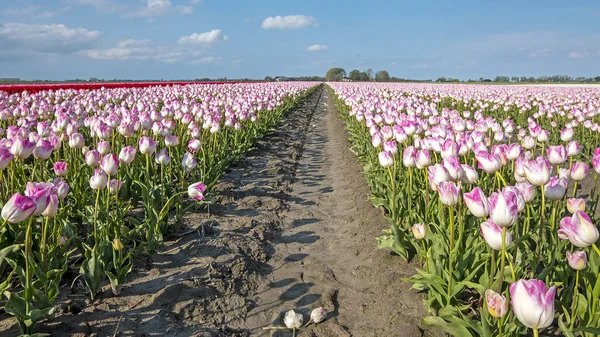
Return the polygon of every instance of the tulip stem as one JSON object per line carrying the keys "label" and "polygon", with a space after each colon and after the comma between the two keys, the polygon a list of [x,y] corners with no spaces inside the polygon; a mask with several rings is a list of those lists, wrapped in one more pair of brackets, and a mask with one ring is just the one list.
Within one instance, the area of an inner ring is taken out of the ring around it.
{"label": "tulip stem", "polygon": [[545,187],[543,184],[541,187],[541,200],[540,219],[540,223],[539,236],[538,243],[536,249],[536,269],[541,257],[541,250],[542,242],[544,241],[543,236],[544,223],[545,211]]}
{"label": "tulip stem", "polygon": [[448,207],[449,214],[450,230],[450,242],[449,261],[448,284],[448,300],[450,300],[450,298],[452,290],[452,284],[453,276],[452,278],[453,270],[453,261],[454,239],[454,218],[453,211],[452,207]]}
{"label": "tulip stem", "polygon": [[502,249],[500,272],[498,282],[498,293],[500,294],[502,293],[502,289],[504,273],[506,254],[506,227],[502,227],[502,244],[501,251]]}
{"label": "tulip stem", "polygon": [[598,255],[600,256],[600,250],[595,243],[593,244],[592,245],[592,246]]}
{"label": "tulip stem", "polygon": [[94,241],[95,245],[97,244],[98,240],[97,229],[97,225],[98,211],[99,205],[100,189],[98,189],[97,192],[95,204],[94,215],[94,223],[93,227],[94,235]]}
{"label": "tulip stem", "polygon": [[576,198],[577,191],[578,185],[578,181],[575,181],[573,191],[572,198]]}
{"label": "tulip stem", "polygon": [[[504,186],[504,187],[508,186],[507,182],[505,180],[502,176],[497,170],[496,173],[495,173],[498,178],[499,182],[502,181],[502,182]],[[499,186],[498,186],[499,188],[501,187]]]}
{"label": "tulip stem", "polygon": [[42,234],[41,251],[42,249],[42,263],[44,267],[44,272],[48,272],[47,263],[47,246],[46,248],[47,242],[47,234],[49,221],[49,217],[47,216],[46,215],[46,220],[43,227]]}
{"label": "tulip stem", "polygon": [[539,337],[538,328],[533,328],[533,331],[534,337]]}
{"label": "tulip stem", "polygon": [[505,250],[506,259],[507,259],[509,263],[509,267],[511,271],[511,274],[513,282],[516,282],[516,275],[513,264],[510,259],[510,257],[507,250],[506,252]]}
{"label": "tulip stem", "polygon": [[502,330],[503,324],[503,318],[499,318],[501,319],[498,319],[498,329],[499,333],[498,336],[501,337],[503,336],[503,328]]}
{"label": "tulip stem", "polygon": [[392,225],[391,230],[394,237],[394,241],[399,244],[399,235],[397,226],[396,221],[396,202],[395,179],[395,175],[392,171],[390,167],[388,167],[388,172],[390,177],[392,190],[392,198],[390,208],[391,213]]}
{"label": "tulip stem", "polygon": [[25,305],[26,309],[25,310],[25,314],[30,314],[29,307],[31,300],[32,291],[31,286],[31,270],[30,266],[31,262],[30,260],[31,250],[31,232],[32,222],[33,218],[30,217],[26,230],[25,239],[25,280],[24,291]]}
{"label": "tulip stem", "polygon": [[577,270],[576,273],[576,278],[574,286],[574,294],[572,302],[571,320],[570,325],[570,330],[573,330],[574,327],[575,317],[577,307],[578,295],[579,275],[579,270]]}

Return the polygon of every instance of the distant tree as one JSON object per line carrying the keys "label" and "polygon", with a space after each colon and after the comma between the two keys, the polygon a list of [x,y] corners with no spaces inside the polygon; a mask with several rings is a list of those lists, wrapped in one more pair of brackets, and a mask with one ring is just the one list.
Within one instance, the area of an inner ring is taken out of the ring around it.
{"label": "distant tree", "polygon": [[346,74],[345,70],[342,68],[335,67],[330,69],[326,72],[326,73],[325,77],[327,81],[341,81]]}
{"label": "distant tree", "polygon": [[359,76],[359,80],[362,81],[370,81],[370,78],[368,74],[366,73],[368,72],[360,72]]}
{"label": "distant tree", "polygon": [[273,78],[269,76],[266,76],[264,79],[264,81],[268,82],[272,82],[273,80]]}
{"label": "distant tree", "polygon": [[437,79],[436,82],[441,82],[439,83],[445,82],[448,80],[444,77],[441,77]]}
{"label": "distant tree", "polygon": [[367,75],[370,81],[371,80],[373,79],[373,70],[370,68],[368,68],[365,72]]}
{"label": "distant tree", "polygon": [[594,79],[595,82],[600,82],[600,76],[596,76]]}
{"label": "distant tree", "polygon": [[388,82],[390,79],[389,73],[387,71],[383,70],[379,71],[378,71],[375,76],[375,81],[380,82]]}
{"label": "distant tree", "polygon": [[348,76],[351,80],[355,81],[359,81],[360,79],[360,71],[356,69],[355,69],[351,71]]}

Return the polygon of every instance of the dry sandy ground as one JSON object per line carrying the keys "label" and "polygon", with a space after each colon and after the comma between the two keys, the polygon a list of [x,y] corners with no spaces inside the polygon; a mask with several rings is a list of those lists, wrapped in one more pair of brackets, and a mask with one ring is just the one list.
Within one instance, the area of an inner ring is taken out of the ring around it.
{"label": "dry sandy ground", "polygon": [[[137,261],[135,270],[120,297],[114,297],[106,290],[95,303],[90,303],[80,282],[71,289],[71,279],[63,286],[57,316],[40,324],[39,331],[56,336],[291,336],[291,332],[265,331],[262,327],[282,324],[283,313],[292,308],[307,316],[315,306],[325,306],[329,312],[327,321],[300,332],[298,336],[330,337],[337,336],[399,336],[412,337],[434,334],[419,328],[419,322],[426,314],[422,296],[409,289],[410,285],[400,280],[413,274],[415,265],[405,263],[398,257],[377,249],[375,238],[387,226],[384,218],[367,200],[369,191],[359,164],[347,148],[346,133],[326,89],[320,89],[291,112],[273,134],[258,142],[257,147],[227,173],[213,191],[218,197],[217,205],[190,215],[186,220],[189,230],[172,234],[163,251],[146,261]],[[14,321],[5,314],[0,314],[0,336],[17,336]]]}

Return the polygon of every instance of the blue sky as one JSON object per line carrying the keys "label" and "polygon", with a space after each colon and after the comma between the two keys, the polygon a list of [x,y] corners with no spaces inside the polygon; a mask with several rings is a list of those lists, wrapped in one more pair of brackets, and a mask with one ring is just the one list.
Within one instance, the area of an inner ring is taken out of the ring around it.
{"label": "blue sky", "polygon": [[322,75],[330,68],[388,70],[392,76],[423,79],[445,76],[463,79],[496,76],[535,76],[561,74],[576,76],[600,76],[600,1],[511,1],[433,1],[367,1],[207,0],[0,0],[0,77],[18,77],[26,79],[62,79],[73,78],[190,79],[202,77],[257,78],[276,76]]}

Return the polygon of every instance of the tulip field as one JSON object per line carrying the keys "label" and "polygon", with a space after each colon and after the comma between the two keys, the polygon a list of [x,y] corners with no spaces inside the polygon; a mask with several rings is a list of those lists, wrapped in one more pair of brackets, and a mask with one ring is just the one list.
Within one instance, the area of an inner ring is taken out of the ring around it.
{"label": "tulip field", "polygon": [[[90,299],[95,300],[104,285],[109,285],[114,296],[118,296],[132,269],[133,259],[140,255],[153,255],[162,244],[164,233],[182,228],[186,211],[211,203],[211,188],[229,164],[251,148],[253,141],[269,132],[285,112],[316,87],[315,83],[296,83],[260,84],[195,84],[166,86],[128,85],[118,88],[84,88],[0,92],[0,197],[2,221],[0,231],[0,306],[17,320],[21,333],[32,335],[38,322],[54,313],[56,300],[65,282],[72,282],[73,278],[65,279],[66,273],[75,268],[76,276],[84,281]],[[581,272],[582,286],[589,276]],[[582,287],[582,298],[591,299]]]}
{"label": "tulip field", "polygon": [[455,336],[510,336],[531,335],[600,336],[600,257],[597,206],[599,197],[598,178],[600,171],[600,89],[519,86],[346,83],[328,83],[336,97],[336,104],[349,132],[352,149],[362,163],[370,188],[373,205],[384,207],[390,226],[378,239],[379,248],[390,249],[406,259],[417,259],[421,264],[415,275],[407,279],[417,289],[426,294],[426,303],[431,314],[422,321],[422,325],[438,327]]}

